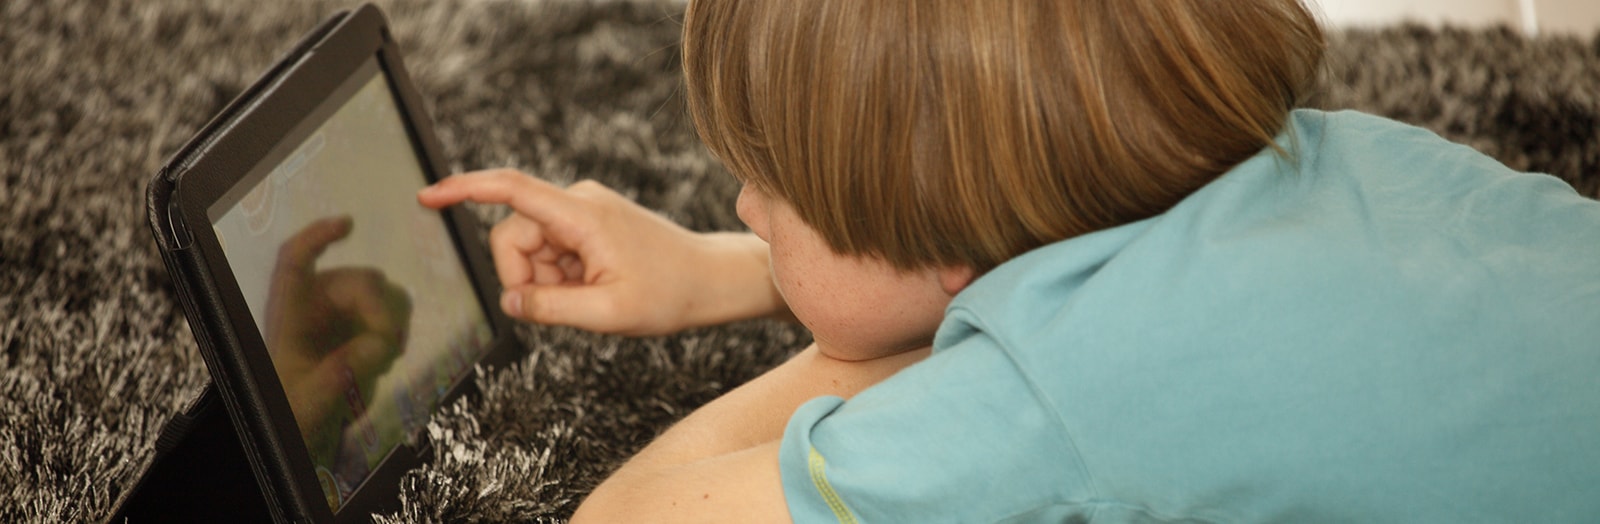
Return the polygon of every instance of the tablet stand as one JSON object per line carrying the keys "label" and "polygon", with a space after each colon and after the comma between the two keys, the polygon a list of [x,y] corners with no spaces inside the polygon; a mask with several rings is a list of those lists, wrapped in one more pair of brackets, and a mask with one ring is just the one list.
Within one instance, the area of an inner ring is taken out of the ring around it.
{"label": "tablet stand", "polygon": [[201,393],[184,412],[177,414],[162,427],[151,462],[129,494],[121,498],[115,511],[105,522],[137,524],[152,522],[271,522],[271,513],[238,437],[214,385],[208,381]]}

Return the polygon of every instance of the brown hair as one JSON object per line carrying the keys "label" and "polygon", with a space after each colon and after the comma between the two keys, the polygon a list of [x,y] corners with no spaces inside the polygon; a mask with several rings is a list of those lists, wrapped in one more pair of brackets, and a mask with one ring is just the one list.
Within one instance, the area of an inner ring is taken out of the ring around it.
{"label": "brown hair", "polygon": [[1320,67],[1325,42],[1316,18],[1296,0],[692,0],[684,24],[684,62],[690,111],[704,142],[737,177],[788,203],[837,253],[880,257],[902,269],[965,264],[982,272],[1038,246],[1156,215],[1272,142]]}

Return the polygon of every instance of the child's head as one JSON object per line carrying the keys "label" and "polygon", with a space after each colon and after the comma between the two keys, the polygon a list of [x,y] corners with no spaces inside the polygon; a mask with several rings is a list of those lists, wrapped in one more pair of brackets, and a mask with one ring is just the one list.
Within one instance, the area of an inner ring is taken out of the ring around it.
{"label": "child's head", "polygon": [[685,63],[690,108],[704,141],[736,176],[788,205],[839,254],[878,257],[901,269],[960,265],[983,272],[1023,252],[1052,242],[1156,215],[1236,164],[1269,146],[1319,68],[1324,42],[1315,18],[1298,0],[692,0],[685,22]]}

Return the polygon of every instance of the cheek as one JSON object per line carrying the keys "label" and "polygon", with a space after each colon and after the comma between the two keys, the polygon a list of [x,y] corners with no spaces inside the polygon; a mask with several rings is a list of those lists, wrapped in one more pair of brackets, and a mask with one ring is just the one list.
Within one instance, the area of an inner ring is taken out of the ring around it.
{"label": "cheek", "polygon": [[797,263],[795,257],[782,242],[775,242],[763,233],[757,234],[769,242],[769,263],[773,280],[780,293],[793,310],[797,305],[796,300],[802,298],[802,291],[806,289],[807,270],[812,269],[809,264]]}
{"label": "cheek", "polygon": [[830,357],[854,361],[877,358],[930,344],[942,314],[942,307],[911,292],[853,272],[849,268],[822,264],[780,267],[775,259],[774,271],[780,288],[795,317],[809,329],[821,350]]}
{"label": "cheek", "polygon": [[877,309],[885,304],[872,299],[875,290],[870,282],[860,278],[859,269],[831,257],[811,256],[790,252],[778,248],[773,250],[771,259],[773,276],[781,295],[797,319],[810,330],[819,341],[836,348],[851,347],[863,345],[862,329],[874,330],[883,312]]}
{"label": "cheek", "polygon": [[802,323],[811,324],[830,311],[838,298],[828,293],[837,282],[826,282],[824,278],[837,279],[841,276],[825,257],[818,257],[804,251],[803,246],[795,246],[792,239],[781,228],[771,232],[777,236],[768,237],[770,248],[770,262],[773,279],[780,293],[791,310]]}
{"label": "cheek", "polygon": [[736,202],[736,214],[758,237],[770,242],[766,207],[762,197],[746,183],[741,189]]}

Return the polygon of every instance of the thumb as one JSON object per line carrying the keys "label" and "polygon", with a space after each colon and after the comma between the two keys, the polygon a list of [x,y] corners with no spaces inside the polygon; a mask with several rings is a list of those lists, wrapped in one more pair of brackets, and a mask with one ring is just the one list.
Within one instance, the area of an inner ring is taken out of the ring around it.
{"label": "thumb", "polygon": [[505,290],[501,298],[501,306],[509,317],[535,323],[570,326],[598,332],[618,332],[620,327],[617,303],[608,286],[582,285],[526,285]]}

